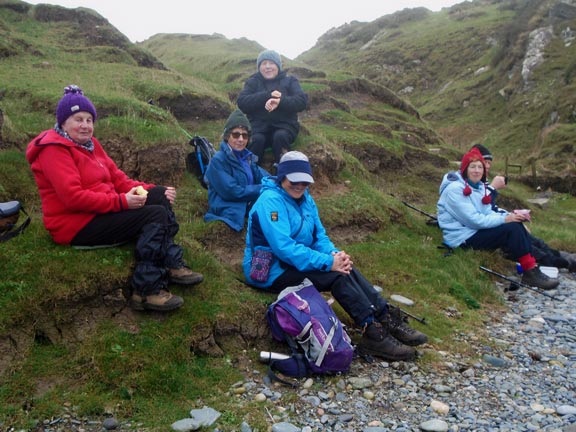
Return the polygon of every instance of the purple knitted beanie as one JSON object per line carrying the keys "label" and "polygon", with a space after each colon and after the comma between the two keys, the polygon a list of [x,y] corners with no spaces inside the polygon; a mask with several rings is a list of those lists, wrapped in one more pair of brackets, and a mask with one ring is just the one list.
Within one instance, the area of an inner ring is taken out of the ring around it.
{"label": "purple knitted beanie", "polygon": [[56,113],[57,124],[61,127],[64,122],[72,115],[78,112],[82,112],[83,111],[92,114],[93,120],[95,123],[97,116],[96,109],[91,101],[85,96],[84,96],[81,88],[75,85],[70,85],[64,88],[64,95],[58,103]]}

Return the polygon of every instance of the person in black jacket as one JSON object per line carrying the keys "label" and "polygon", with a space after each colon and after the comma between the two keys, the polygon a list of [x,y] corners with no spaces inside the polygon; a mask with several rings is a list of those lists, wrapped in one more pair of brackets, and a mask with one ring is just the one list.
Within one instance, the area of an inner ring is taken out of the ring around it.
{"label": "person in black jacket", "polygon": [[274,155],[274,159],[277,164],[284,152],[289,151],[298,134],[300,127],[297,114],[307,108],[308,97],[301,87],[297,78],[288,75],[282,69],[282,63],[280,55],[276,52],[271,50],[265,50],[260,53],[257,59],[257,68],[258,72],[249,77],[238,97],[237,103],[240,110],[246,114],[252,126],[252,138],[249,147],[250,151],[256,155],[261,163],[265,149],[271,147]]}

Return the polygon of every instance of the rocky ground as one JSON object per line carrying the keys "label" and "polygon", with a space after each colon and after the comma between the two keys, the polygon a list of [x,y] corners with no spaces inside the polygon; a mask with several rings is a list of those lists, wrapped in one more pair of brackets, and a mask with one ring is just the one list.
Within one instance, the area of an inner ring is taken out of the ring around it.
{"label": "rocky ground", "polygon": [[[396,363],[358,359],[354,361],[350,373],[334,378],[317,377],[299,381],[295,389],[273,382],[257,370],[247,370],[245,380],[237,383],[229,390],[241,400],[266,404],[270,429],[275,432],[340,431],[345,432],[474,431],[529,431],[576,432],[576,275],[562,271],[560,288],[549,292],[555,299],[524,289],[507,293],[508,312],[489,319],[485,329],[492,341],[488,347],[475,334],[459,334],[453,343],[466,343],[476,348],[477,361],[449,352],[435,352],[442,359],[434,369],[422,369],[418,362]],[[135,425],[109,418],[105,422],[76,419],[71,412],[57,419],[46,420],[36,429],[43,432],[122,430],[145,430]],[[175,419],[175,424],[167,425],[166,429],[185,431],[198,429],[199,425],[195,419]],[[210,419],[203,430],[219,431],[217,416],[207,407]],[[244,432],[253,431],[249,423],[242,423],[237,430]],[[288,395],[295,392],[299,395],[299,402],[288,402]],[[425,345],[422,350],[432,350],[433,346]]]}

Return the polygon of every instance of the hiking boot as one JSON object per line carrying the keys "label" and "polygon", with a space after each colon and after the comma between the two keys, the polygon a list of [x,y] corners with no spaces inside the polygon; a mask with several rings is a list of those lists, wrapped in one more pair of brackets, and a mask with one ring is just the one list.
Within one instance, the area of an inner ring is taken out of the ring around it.
{"label": "hiking boot", "polygon": [[560,251],[560,256],[567,260],[568,264],[567,269],[571,272],[576,272],[576,254]]}
{"label": "hiking boot", "polygon": [[380,357],[386,360],[391,361],[413,360],[416,355],[414,348],[405,345],[400,342],[389,333],[387,327],[378,322],[373,322],[367,326],[364,330],[361,341],[358,345],[358,349],[360,353]]}
{"label": "hiking boot", "polygon": [[559,284],[558,279],[552,278],[549,277],[540,270],[539,267],[534,267],[533,269],[525,271],[522,276],[522,283],[533,287],[540,288],[544,290],[550,290],[556,288]]}
{"label": "hiking boot", "polygon": [[155,294],[146,296],[141,296],[137,294],[133,294],[131,298],[130,304],[133,309],[141,311],[144,310],[151,310],[163,312],[174,310],[180,308],[183,304],[184,300],[180,297],[172,294],[168,291],[164,290],[160,290],[159,294]]}
{"label": "hiking boot", "polygon": [[199,283],[203,281],[203,275],[197,272],[193,272],[190,268],[185,266],[175,269],[169,269],[169,282],[174,284],[189,285],[194,285]]}
{"label": "hiking boot", "polygon": [[390,305],[388,307],[389,312],[386,316],[390,333],[394,337],[405,345],[414,346],[422,345],[428,341],[428,337],[424,334],[408,326],[407,322],[408,322],[407,316],[403,313],[400,308]]}

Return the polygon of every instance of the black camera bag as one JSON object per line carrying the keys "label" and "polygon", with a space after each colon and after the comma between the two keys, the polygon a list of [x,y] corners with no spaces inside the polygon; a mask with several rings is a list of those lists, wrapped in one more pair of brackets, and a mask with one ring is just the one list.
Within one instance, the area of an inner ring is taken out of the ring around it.
{"label": "black camera bag", "polygon": [[[0,202],[0,242],[6,241],[22,233],[32,220],[19,201],[10,201],[8,202]],[[19,218],[20,212],[24,213],[26,217],[25,221],[20,226],[16,228],[17,223]]]}

